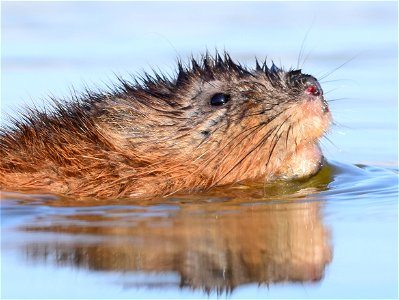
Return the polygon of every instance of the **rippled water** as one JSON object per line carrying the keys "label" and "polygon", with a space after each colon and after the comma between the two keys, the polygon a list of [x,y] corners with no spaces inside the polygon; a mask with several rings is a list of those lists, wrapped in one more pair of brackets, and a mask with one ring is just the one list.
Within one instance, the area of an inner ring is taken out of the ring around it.
{"label": "rippled water", "polygon": [[6,298],[206,298],[225,294],[230,298],[398,298],[398,223],[397,14],[397,3],[290,3],[83,3],[22,3],[2,3],[2,118],[29,100],[41,106],[43,97],[51,93],[58,97],[67,97],[71,83],[79,90],[85,81],[91,87],[112,81],[113,72],[125,74],[158,65],[165,72],[172,72],[177,51],[183,58],[215,47],[231,51],[232,57],[252,66],[254,56],[263,57],[267,55],[287,67],[295,66],[304,36],[310,27],[305,44],[305,56],[310,53],[303,70],[320,77],[355,56],[357,57],[325,79],[323,85],[329,100],[346,98],[329,102],[337,124],[322,144],[328,163],[317,176],[305,181],[293,181],[269,185],[255,184],[221,188],[195,195],[181,195],[167,199],[135,200],[93,199],[79,200],[60,196],[1,192],[1,297]]}

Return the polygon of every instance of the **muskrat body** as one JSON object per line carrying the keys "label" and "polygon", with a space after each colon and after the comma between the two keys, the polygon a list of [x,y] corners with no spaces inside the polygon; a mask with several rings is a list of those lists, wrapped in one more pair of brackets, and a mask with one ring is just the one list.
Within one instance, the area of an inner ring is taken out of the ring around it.
{"label": "muskrat body", "polygon": [[331,123],[331,115],[319,84],[313,76],[304,74],[299,70],[284,71],[274,65],[270,68],[264,62],[252,70],[235,63],[226,52],[223,57],[218,54],[213,57],[207,54],[198,61],[194,59],[187,65],[178,62],[178,76],[174,79],[156,74],[133,83],[120,79],[120,84],[113,91],[97,93],[90,92],[65,103],[54,101],[53,111],[47,112],[31,109],[24,113],[21,120],[14,120],[12,125],[2,129],[0,137],[0,185],[3,190],[30,190],[78,196],[117,197],[168,195],[179,191],[186,192],[248,180],[259,180],[270,181],[279,178],[293,178],[309,176],[320,170],[323,158],[318,142]]}

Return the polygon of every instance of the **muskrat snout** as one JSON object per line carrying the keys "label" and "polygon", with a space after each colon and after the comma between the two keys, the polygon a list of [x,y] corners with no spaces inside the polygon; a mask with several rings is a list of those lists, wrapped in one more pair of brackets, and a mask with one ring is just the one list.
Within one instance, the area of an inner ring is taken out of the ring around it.
{"label": "muskrat snout", "polygon": [[316,79],[312,77],[311,79],[308,79],[306,86],[305,93],[309,95],[318,96],[323,96],[323,91],[319,83]]}
{"label": "muskrat snout", "polygon": [[316,100],[321,102],[322,106],[323,113],[328,113],[329,111],[328,103],[327,102],[324,98],[323,94],[323,90],[321,87],[319,82],[313,77],[308,75],[309,77],[306,82],[305,87],[305,94],[309,95],[309,100]]}

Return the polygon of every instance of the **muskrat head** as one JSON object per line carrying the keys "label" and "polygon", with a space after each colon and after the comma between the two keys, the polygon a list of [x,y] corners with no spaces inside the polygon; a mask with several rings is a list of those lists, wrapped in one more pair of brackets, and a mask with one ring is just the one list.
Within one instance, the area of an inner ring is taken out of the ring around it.
{"label": "muskrat head", "polygon": [[[222,58],[218,53],[214,58],[207,54],[199,62],[193,59],[189,65],[183,65],[180,61],[178,76],[175,80],[159,76],[147,77],[142,85],[133,86],[123,81],[124,89],[117,102],[107,108],[107,125],[112,123],[117,132],[122,146],[128,148],[132,147],[143,156],[150,154],[159,161],[168,161],[168,171],[187,169],[191,177],[203,178],[210,185],[230,183],[243,180],[261,178],[265,179],[301,177],[313,174],[319,169],[322,162],[322,155],[317,141],[327,130],[331,122],[331,115],[323,95],[323,91],[318,81],[312,76],[304,74],[299,70],[284,71],[273,64],[269,69],[266,63],[260,64],[256,61],[256,68],[251,70],[236,63],[226,53]],[[177,167],[180,163],[184,167]]]}

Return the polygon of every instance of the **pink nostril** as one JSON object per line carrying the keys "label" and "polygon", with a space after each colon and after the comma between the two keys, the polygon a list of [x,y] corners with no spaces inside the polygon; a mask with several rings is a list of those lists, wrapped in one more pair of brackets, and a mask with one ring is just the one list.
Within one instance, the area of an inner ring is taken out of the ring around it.
{"label": "pink nostril", "polygon": [[318,96],[320,93],[316,86],[312,86],[314,85],[310,86],[307,88],[306,89],[306,93],[310,95]]}

